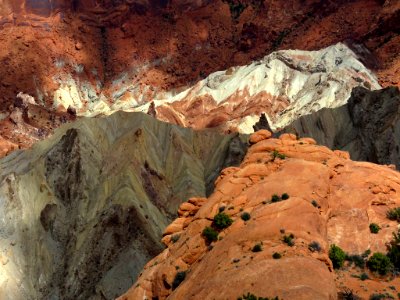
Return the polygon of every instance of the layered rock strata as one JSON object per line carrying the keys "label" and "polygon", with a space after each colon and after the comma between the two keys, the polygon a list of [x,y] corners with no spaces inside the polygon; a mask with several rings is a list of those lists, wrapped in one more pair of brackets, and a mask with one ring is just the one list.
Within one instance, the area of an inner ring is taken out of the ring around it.
{"label": "layered rock strata", "polygon": [[52,137],[36,144],[31,150],[14,152],[0,161],[0,298],[5,300],[32,299],[112,299],[126,291],[146,262],[163,250],[161,238],[166,225],[173,219],[180,204],[192,196],[205,197],[213,188],[214,180],[223,166],[239,164],[245,154],[246,138],[233,135],[223,135],[210,131],[197,132],[155,120],[149,116],[138,113],[117,113],[107,118],[83,119],[65,125],[56,131]]}
{"label": "layered rock strata", "polygon": [[399,138],[400,134],[400,90],[396,87],[392,87],[374,91],[370,91],[364,88],[355,88],[352,92],[351,96],[347,104],[334,109],[324,109],[302,117],[295,121],[290,125],[285,128],[282,132],[289,132],[294,133],[301,137],[305,136],[309,136],[313,138],[319,143],[333,149],[341,149],[349,152],[352,159],[357,160],[368,161],[380,164],[394,164],[398,170],[400,167],[400,151],[399,153],[400,142]]}

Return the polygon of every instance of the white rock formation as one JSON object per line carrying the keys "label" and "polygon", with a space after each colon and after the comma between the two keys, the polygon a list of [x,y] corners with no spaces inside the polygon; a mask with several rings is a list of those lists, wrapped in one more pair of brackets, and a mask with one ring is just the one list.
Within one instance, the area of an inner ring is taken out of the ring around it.
{"label": "white rock formation", "polygon": [[[190,127],[199,128],[220,126],[222,122],[244,133],[252,132],[252,126],[261,112],[267,113],[272,128],[284,127],[299,117],[326,107],[333,108],[346,103],[354,86],[363,86],[373,90],[381,88],[376,78],[358,59],[355,53],[344,44],[340,43],[318,51],[283,50],[275,52],[246,66],[233,67],[225,71],[219,71],[211,74],[205,79],[181,92],[151,92],[150,87],[140,88],[129,81],[115,80],[111,90],[112,99],[107,99],[102,92],[98,97],[95,92],[98,88],[86,82],[77,82],[67,76],[60,76],[61,86],[57,93],[53,103],[67,107],[73,104],[78,110],[78,115],[95,116],[101,114],[109,114],[118,110],[147,112],[150,104],[146,98],[153,101],[157,112],[157,118]],[[199,114],[208,121],[199,121]],[[221,118],[221,111],[225,117],[215,122],[215,118]],[[200,111],[198,105],[192,105],[198,102],[202,103]],[[144,97],[147,92],[150,96]]]}

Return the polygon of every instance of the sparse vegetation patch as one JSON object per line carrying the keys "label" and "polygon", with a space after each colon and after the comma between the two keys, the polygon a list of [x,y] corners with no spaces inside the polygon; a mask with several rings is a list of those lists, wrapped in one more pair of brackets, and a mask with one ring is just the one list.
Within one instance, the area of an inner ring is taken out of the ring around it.
{"label": "sparse vegetation patch", "polygon": [[394,208],[387,211],[387,218],[391,220],[395,220],[399,222],[400,222],[400,207],[396,207],[398,208]]}
{"label": "sparse vegetation patch", "polygon": [[241,219],[244,221],[246,221],[250,220],[251,217],[249,213],[247,212],[243,212],[241,215]]}
{"label": "sparse vegetation patch", "polygon": [[371,223],[369,226],[370,232],[374,234],[377,234],[380,230],[381,229],[379,225],[375,223]]}
{"label": "sparse vegetation patch", "polygon": [[343,265],[346,257],[346,253],[339,247],[334,244],[332,245],[331,246],[329,252],[329,257],[332,262],[334,268],[337,269],[341,268]]}
{"label": "sparse vegetation patch", "polygon": [[213,224],[216,228],[220,229],[224,229],[230,226],[233,222],[233,221],[228,215],[223,212],[220,212],[214,216]]}
{"label": "sparse vegetation patch", "polygon": [[205,227],[202,233],[203,236],[209,244],[210,243],[218,240],[218,232],[212,228],[210,227]]}
{"label": "sparse vegetation patch", "polygon": [[367,264],[368,267],[371,271],[379,273],[381,275],[386,275],[392,267],[392,264],[389,258],[389,257],[382,253],[378,252],[376,252],[368,259]]}

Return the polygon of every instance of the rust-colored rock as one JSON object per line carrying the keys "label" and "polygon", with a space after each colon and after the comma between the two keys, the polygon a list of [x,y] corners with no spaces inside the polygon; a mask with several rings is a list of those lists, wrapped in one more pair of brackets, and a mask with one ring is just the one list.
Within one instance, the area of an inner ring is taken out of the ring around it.
{"label": "rust-colored rock", "polygon": [[[169,225],[179,230],[179,241],[165,243],[169,247],[147,264],[141,275],[129,291],[118,299],[125,300],[148,298],[169,299],[234,299],[248,292],[264,297],[278,297],[284,299],[337,299],[338,292],[347,287],[363,299],[368,299],[371,293],[383,293],[390,286],[400,289],[400,280],[384,281],[369,272],[370,279],[367,286],[373,286],[373,292],[351,276],[359,270],[348,267],[340,271],[334,271],[328,253],[330,245],[335,244],[351,254],[360,254],[369,249],[373,252],[386,252],[386,244],[392,239],[392,232],[397,231],[397,223],[386,218],[387,209],[400,205],[400,174],[387,167],[364,162],[355,162],[349,159],[348,153],[341,151],[333,151],[325,147],[316,145],[314,140],[305,138],[297,140],[295,136],[287,134],[278,139],[272,138],[261,140],[251,146],[240,168],[228,168],[222,171],[216,183],[215,191],[193,217],[186,218],[187,227],[182,230],[183,217]],[[219,232],[219,239],[208,246],[202,234],[204,227],[212,225],[212,219],[221,207],[225,207],[224,212],[233,219],[233,225]],[[175,290],[170,287],[172,278],[186,270],[186,278]],[[283,235],[294,234],[294,245],[290,247],[282,241]],[[285,193],[289,194],[289,199],[276,202],[271,201],[272,194],[281,195]],[[371,222],[379,224],[382,229],[378,234],[372,234],[368,228]],[[308,245],[314,241],[320,245],[321,251],[311,251]],[[193,203],[182,204],[180,211],[191,210]],[[242,211],[250,214],[250,220],[244,222],[241,218]],[[261,244],[262,252],[251,252],[255,244]],[[283,154],[286,158],[273,158],[273,150]],[[273,259],[273,253],[281,253],[282,259]],[[262,136],[262,132],[257,132],[252,137]]]}
{"label": "rust-colored rock", "polygon": [[272,135],[273,134],[269,131],[264,129],[265,130],[260,130],[250,136],[249,142],[252,144],[254,144],[266,139],[270,138]]}
{"label": "rust-colored rock", "polygon": [[[230,11],[228,1],[170,1],[166,7],[166,1],[131,0],[127,1],[97,1],[81,0],[75,1],[57,0],[51,1],[5,0],[0,3],[0,60],[2,67],[0,71],[0,113],[6,112],[18,93],[23,92],[33,96],[37,102],[52,110],[56,92],[60,87],[60,75],[73,76],[72,81],[66,83],[66,91],[75,81],[95,87],[90,96],[94,97],[102,93],[107,103],[125,82],[123,74],[136,70],[129,82],[137,88],[143,102],[151,101],[155,92],[178,91],[218,70],[227,70],[226,75],[230,74],[232,66],[244,65],[261,58],[275,50],[286,49],[316,50],[341,42],[348,44],[360,57],[365,65],[376,73],[381,86],[399,85],[400,56],[399,45],[399,1],[358,0],[354,1],[241,1],[246,4],[243,12],[238,15]],[[239,96],[229,100],[235,110],[222,113],[215,108],[203,118],[197,118],[201,106],[197,102],[190,108],[194,115],[187,118],[187,124],[182,121],[179,114],[187,107],[162,107],[156,112],[171,122],[196,128],[212,127],[222,124],[229,118],[241,118],[243,113],[281,112],[287,105],[283,98],[276,107],[261,104],[270,100],[268,95],[258,95],[253,101],[259,101],[247,109]],[[27,131],[12,131],[0,128],[0,136],[22,148],[28,147],[38,138]],[[73,94],[73,99],[79,99],[85,91]],[[50,133],[54,124],[46,125],[46,131]],[[129,98],[131,93],[128,88],[123,97]],[[348,11],[356,11],[355,16]]]}

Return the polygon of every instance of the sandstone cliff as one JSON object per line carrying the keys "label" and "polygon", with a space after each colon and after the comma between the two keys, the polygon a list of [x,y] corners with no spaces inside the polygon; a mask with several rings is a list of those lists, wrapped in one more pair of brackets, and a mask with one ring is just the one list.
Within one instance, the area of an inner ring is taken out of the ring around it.
{"label": "sandstone cliff", "polygon": [[234,135],[222,135],[209,131],[197,132],[157,121],[149,116],[138,113],[117,113],[107,118],[82,119],[62,127],[50,138],[35,145],[31,150],[15,152],[0,161],[0,298],[13,300],[24,299],[112,299],[127,290],[145,263],[163,249],[160,241],[162,232],[174,216],[180,203],[194,196],[203,197],[213,189],[213,181],[223,166],[238,164],[244,156],[246,143],[245,139]]}
{"label": "sandstone cliff", "polygon": [[[336,299],[339,292],[350,288],[364,300],[372,294],[400,288],[399,278],[383,280],[370,272],[368,282],[354,277],[363,270],[350,267],[334,272],[328,254],[330,245],[335,244],[351,254],[361,254],[367,250],[385,252],[387,243],[392,239],[392,232],[397,232],[397,222],[389,220],[386,216],[387,210],[400,205],[400,174],[389,167],[350,160],[347,152],[333,151],[323,146],[317,146],[312,138],[296,139],[295,135],[285,134],[278,139],[270,138],[269,131],[260,131],[251,136],[250,141],[255,144],[250,148],[241,166],[224,169],[218,179],[214,193],[207,199],[182,204],[178,212],[181,216],[168,227],[163,240],[168,246],[161,254],[147,263],[138,280],[127,293],[117,299],[235,299],[249,292],[262,297],[278,297],[282,299]],[[208,243],[203,230],[208,226],[216,226],[215,215],[222,211],[232,218],[233,224],[221,223],[227,228],[219,230],[218,238],[211,237]],[[377,223],[383,229],[377,234],[371,234],[369,227],[370,223]],[[169,235],[179,235],[179,240],[170,241]]]}
{"label": "sandstone cliff", "polygon": [[399,113],[400,97],[400,90],[396,87],[391,87],[376,91],[369,91],[363,88],[355,88],[352,92],[351,96],[347,104],[335,109],[321,109],[320,111],[301,117],[283,130],[283,132],[294,132],[300,136],[309,136],[315,139],[319,143],[333,149],[339,149],[348,151],[354,160],[359,160],[368,161],[381,164],[394,164],[399,170],[400,166],[400,131],[400,117]]}

